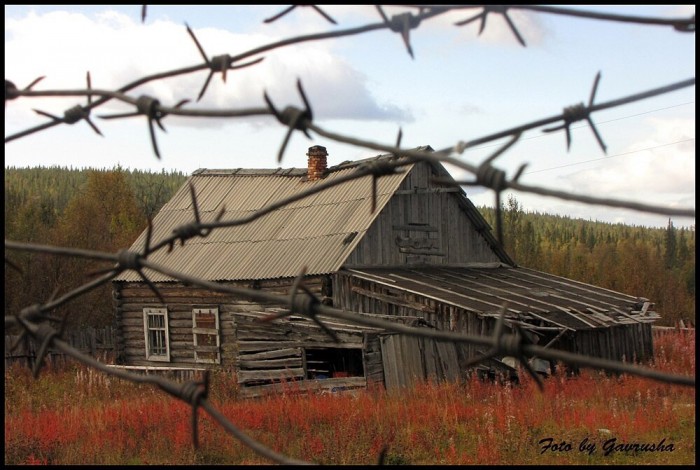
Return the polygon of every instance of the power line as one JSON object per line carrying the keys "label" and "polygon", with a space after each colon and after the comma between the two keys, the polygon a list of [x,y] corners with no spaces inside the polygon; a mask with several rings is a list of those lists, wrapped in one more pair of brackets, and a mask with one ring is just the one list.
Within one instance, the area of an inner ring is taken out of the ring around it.
{"label": "power line", "polygon": [[530,174],[553,170],[582,164],[597,161],[604,160],[608,160],[612,158],[633,154],[645,151],[652,150],[659,148],[682,143],[693,141],[695,140],[695,138],[687,139],[660,145],[649,147],[642,149],[626,152],[604,157],[582,161],[559,166],[542,169],[533,171],[527,171],[522,174]]}
{"label": "power line", "polygon": [[[605,121],[596,122],[596,125],[600,125],[631,118],[666,110],[688,105],[696,103],[692,101],[664,107],[642,112],[635,114],[612,119]],[[503,145],[499,143],[491,143],[472,147],[466,151],[495,147]],[[542,134],[521,138],[520,141],[536,139],[546,137],[551,134],[542,133]],[[581,125],[577,126],[573,126],[569,129],[574,130],[585,127],[587,125]]]}

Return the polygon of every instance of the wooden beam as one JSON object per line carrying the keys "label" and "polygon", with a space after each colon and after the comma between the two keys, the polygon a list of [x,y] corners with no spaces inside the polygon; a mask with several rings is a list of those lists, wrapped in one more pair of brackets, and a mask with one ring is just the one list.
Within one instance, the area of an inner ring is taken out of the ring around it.
{"label": "wooden beam", "polygon": [[404,189],[395,191],[393,195],[404,195],[423,194],[446,193],[458,193],[463,191],[458,187],[433,187],[431,188],[424,188]]}
{"label": "wooden beam", "polygon": [[255,370],[247,371],[241,370],[237,371],[238,383],[245,383],[264,380],[287,380],[295,378],[304,378],[304,370],[301,368],[265,370]]}
{"label": "wooden beam", "polygon": [[240,368],[250,369],[273,368],[302,368],[302,360],[301,355],[297,357],[261,360],[248,360],[239,358],[238,364]]}
{"label": "wooden beam", "polygon": [[240,387],[239,392],[243,397],[252,398],[282,392],[303,392],[325,390],[330,392],[341,391],[337,389],[354,389],[366,387],[367,381],[365,377],[348,377],[346,378],[332,378],[317,380],[299,380],[290,382]]}
{"label": "wooden beam", "polygon": [[275,350],[249,354],[241,355],[241,359],[250,360],[257,360],[274,359],[283,357],[294,356],[301,357],[301,348],[285,348]]}
{"label": "wooden beam", "polygon": [[392,228],[395,231],[413,231],[434,232],[439,232],[439,228],[425,225],[393,225]]}
{"label": "wooden beam", "polygon": [[434,309],[428,306],[421,304],[405,300],[400,297],[395,297],[378,293],[355,286],[351,288],[352,292],[368,297],[392,304],[406,307],[423,312],[430,313],[434,313]]}

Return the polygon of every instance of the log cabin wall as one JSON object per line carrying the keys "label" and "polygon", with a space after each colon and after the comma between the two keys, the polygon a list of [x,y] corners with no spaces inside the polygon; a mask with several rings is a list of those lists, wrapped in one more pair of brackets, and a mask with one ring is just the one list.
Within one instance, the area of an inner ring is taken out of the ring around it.
{"label": "log cabin wall", "polygon": [[499,258],[480,233],[485,227],[477,227],[467,214],[466,204],[460,197],[461,188],[440,186],[431,183],[431,177],[438,176],[430,164],[416,164],[366,233],[362,240],[345,262],[345,267],[364,266],[448,265],[457,265],[476,262],[499,262]]}
{"label": "log cabin wall", "polygon": [[[146,366],[176,366],[219,367],[234,368],[238,350],[236,331],[236,314],[244,314],[254,312],[279,312],[280,305],[266,305],[239,298],[232,294],[216,292],[195,286],[186,286],[180,282],[158,283],[157,287],[166,302],[162,305],[147,284],[138,282],[115,282],[113,294],[115,310],[115,326],[117,330],[116,347],[118,364]],[[220,363],[216,364],[200,363],[195,360],[195,353],[193,329],[193,310],[197,308],[217,308],[219,313]],[[144,315],[144,308],[155,308],[167,306],[170,360],[166,362],[147,360],[145,352]],[[287,295],[294,279],[279,280],[235,282],[228,282],[227,285],[243,287],[254,287],[283,296]],[[322,297],[322,277],[312,277],[305,279],[305,284],[315,295]]]}
{"label": "log cabin wall", "polygon": [[334,342],[319,326],[305,318],[296,316],[286,317],[273,323],[261,324],[259,312],[236,313],[236,332],[238,348],[238,358],[236,362],[237,379],[242,396],[252,397],[280,391],[292,391],[299,387],[331,390],[343,387],[347,389],[366,386],[363,349],[365,335],[363,331],[348,325],[335,323],[329,320],[324,322],[336,335],[338,342]]}

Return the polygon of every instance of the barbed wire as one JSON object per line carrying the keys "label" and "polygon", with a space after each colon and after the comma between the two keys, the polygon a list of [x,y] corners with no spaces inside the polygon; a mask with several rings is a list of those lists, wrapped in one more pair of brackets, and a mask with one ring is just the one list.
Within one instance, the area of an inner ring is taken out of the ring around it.
{"label": "barbed wire", "polygon": [[[562,125],[542,130],[546,132],[565,129],[568,149],[571,143],[569,127],[574,121],[587,120],[604,153],[606,148],[590,117],[593,112],[620,106],[695,85],[695,78],[690,79],[598,104],[592,104],[596,88],[601,76],[597,74],[588,107],[582,104],[566,107],[561,114],[533,121],[529,123],[468,141],[460,141],[455,145],[433,153],[372,142],[327,131],[312,122],[313,114],[300,81],[296,83],[305,104],[304,110],[289,105],[281,112],[276,109],[268,95],[263,93],[269,108],[250,108],[242,110],[189,110],[182,107],[189,100],[183,100],[172,107],[160,105],[159,101],[145,96],[134,98],[120,92],[96,89],[84,90],[48,90],[44,91],[20,90],[10,87],[9,94],[12,98],[22,96],[88,96],[97,95],[114,98],[137,107],[135,112],[99,116],[104,119],[116,119],[135,116],[142,114],[147,117],[152,145],[156,157],[160,158],[154,131],[153,122],[163,129],[161,119],[170,114],[193,117],[244,117],[272,115],[289,128],[278,153],[278,163],[282,160],[283,154],[292,132],[298,129],[308,136],[309,129],[324,137],[340,142],[395,154],[409,155],[421,160],[448,163],[474,174],[477,178],[476,184],[501,192],[509,188],[531,193],[591,204],[605,205],[664,215],[695,217],[695,208],[673,208],[605,198],[598,198],[521,184],[517,182],[517,177],[509,182],[505,180],[505,173],[491,165],[492,157],[486,160],[487,165],[475,166],[449,155],[463,153],[466,149],[507,137],[519,136],[523,132],[561,121]],[[451,184],[451,180],[435,180]],[[456,182],[468,185],[476,182]],[[52,123],[62,122],[57,117]],[[521,174],[522,166],[517,176]]]}
{"label": "barbed wire", "polygon": [[[438,162],[453,165],[474,175],[474,181],[459,181],[434,178],[438,184],[477,185],[493,190],[496,196],[497,242],[503,245],[500,196],[503,190],[510,189],[568,200],[666,215],[696,216],[693,208],[673,208],[575,194],[518,183],[526,164],[521,165],[512,179],[491,163],[517,143],[523,132],[553,125],[542,132],[566,131],[567,150],[571,146],[570,124],[586,120],[604,154],[606,147],[591,118],[592,113],[695,85],[693,78],[603,103],[593,103],[601,73],[595,77],[588,103],[565,107],[563,113],[431,152],[401,147],[401,130],[394,145],[377,143],[328,131],[313,122],[313,112],[300,81],[296,83],[305,108],[288,106],[280,112],[265,91],[262,98],[268,106],[242,109],[193,109],[186,106],[190,100],[185,98],[170,106],[163,106],[158,99],[144,95],[134,98],[126,93],[134,88],[149,82],[205,70],[209,73],[196,99],[203,97],[214,74],[221,73],[225,82],[228,71],[254,66],[264,60],[263,53],[303,42],[345,37],[385,29],[399,33],[410,56],[414,57],[408,34],[423,22],[452,10],[479,8],[480,13],[455,24],[462,26],[481,19],[480,32],[484,30],[489,12],[502,15],[518,41],[525,47],[525,41],[508,14],[509,10],[521,9],[539,13],[650,25],[669,26],[680,32],[695,32],[695,17],[670,19],[608,14],[557,7],[517,5],[405,5],[418,9],[418,14],[406,13],[387,17],[380,5],[376,6],[381,22],[344,30],[299,36],[271,43],[233,56],[226,54],[209,58],[189,25],[184,25],[204,61],[200,64],[142,77],[116,90],[94,89],[88,71],[86,89],[64,90],[33,90],[43,77],[38,78],[22,89],[6,78],[5,103],[20,98],[45,97],[87,97],[87,103],[70,108],[60,117],[36,109],[38,114],[48,117],[50,121],[5,137],[6,143],[61,124],[74,124],[83,120],[99,135],[103,135],[91,119],[91,111],[113,99],[136,108],[132,112],[98,116],[106,120],[138,116],[146,116],[153,151],[157,158],[161,157],[156,141],[154,124],[165,131],[161,120],[168,115],[215,118],[274,117],[287,129],[278,153],[278,162],[283,159],[285,149],[294,131],[299,131],[309,137],[311,132],[335,141],[389,153],[400,158],[359,165],[354,172],[313,186],[237,219],[225,220],[223,207],[211,222],[202,222],[194,186],[190,186],[194,221],[174,228],[171,234],[158,241],[152,241],[153,223],[149,219],[146,239],[142,251],[123,249],[114,253],[5,240],[5,250],[33,252],[113,263],[111,267],[91,273],[95,278],[59,296],[56,290],[46,302],[28,306],[15,315],[5,315],[5,328],[21,328],[20,339],[31,338],[41,344],[33,372],[37,377],[49,347],[57,349],[78,361],[103,373],[134,382],[151,384],[191,406],[193,445],[198,446],[197,413],[201,407],[230,434],[261,456],[279,464],[300,464],[309,463],[282,455],[244,433],[208,401],[209,376],[206,372],[203,381],[174,382],[161,377],[136,374],[113,368],[77,350],[61,339],[68,318],[51,315],[53,311],[92,290],[111,282],[119,274],[130,271],[136,272],[161,301],[165,303],[157,285],[150,280],[144,270],[149,269],[187,284],[234,295],[252,301],[282,305],[285,311],[262,320],[267,323],[293,314],[305,317],[316,323],[331,339],[336,340],[335,333],[325,322],[334,319],[406,335],[485,347],[489,350],[471,362],[476,363],[495,356],[514,356],[541,388],[541,380],[527,360],[533,356],[578,366],[638,376],[666,383],[695,387],[695,378],[662,372],[642,366],[572,353],[528,343],[516,323],[511,323],[515,333],[503,333],[508,305],[503,303],[492,337],[414,327],[325,305],[304,284],[305,268],[295,279],[287,296],[259,290],[207,281],[153,262],[148,256],[162,249],[172,250],[177,241],[182,245],[196,237],[206,238],[212,231],[245,224],[301,199],[355,179],[371,176],[372,213],[376,210],[376,183],[379,178],[396,173],[415,162]],[[477,166],[457,158],[468,148],[505,138],[509,140]],[[294,5],[263,21],[269,23],[279,20],[294,9]],[[333,24],[335,20],[314,4],[309,7]],[[6,254],[5,264],[18,271],[22,271]],[[141,9],[142,22],[146,19],[146,4]],[[377,459],[383,463],[383,453]]]}

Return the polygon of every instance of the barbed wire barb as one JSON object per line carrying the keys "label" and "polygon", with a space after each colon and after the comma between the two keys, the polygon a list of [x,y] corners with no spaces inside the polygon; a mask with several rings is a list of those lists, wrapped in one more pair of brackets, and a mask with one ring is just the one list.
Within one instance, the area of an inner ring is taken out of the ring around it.
{"label": "barbed wire barb", "polygon": [[571,139],[570,130],[571,123],[585,119],[588,123],[599,145],[605,154],[607,154],[607,149],[590,116],[591,110],[593,106],[597,89],[601,76],[600,70],[596,75],[590,96],[588,106],[586,106],[582,103],[564,108],[563,115],[564,124],[557,126],[541,130],[546,133],[553,132],[558,130],[565,129],[566,134],[567,150],[570,150]]}
{"label": "barbed wire barb", "polygon": [[[20,90],[16,86],[12,81],[5,79],[5,103],[6,105],[8,100],[12,100],[17,98],[22,95],[19,94]],[[45,78],[45,76],[40,76],[32,81],[30,84],[23,89],[21,91],[26,92],[31,90],[31,88]]]}
{"label": "barbed wire barb", "polygon": [[478,35],[482,34],[485,28],[487,17],[489,13],[497,13],[502,15],[518,41],[523,47],[526,47],[526,43],[518,31],[515,25],[507,13],[510,6],[504,5],[484,5],[482,12],[470,18],[455,23],[456,26],[464,26],[478,19],[481,19]]}
{"label": "barbed wire barb", "polygon": [[676,31],[683,32],[695,32],[695,13],[688,20],[684,21],[679,21],[673,26]]}
{"label": "barbed wire barb", "polygon": [[[168,113],[161,109],[160,101],[149,96],[143,95],[137,99],[135,104],[137,108],[135,112],[122,113],[110,115],[101,115],[100,118],[105,119],[117,119],[142,115],[146,116],[148,124],[150,137],[153,150],[157,158],[161,159],[155,135],[154,122],[162,131],[167,132],[161,121]],[[178,109],[191,100],[185,99],[178,102],[173,109]]]}
{"label": "barbed wire barb", "polygon": [[203,96],[207,88],[214,73],[221,72],[223,82],[226,83],[227,75],[227,71],[251,66],[261,62],[265,58],[259,58],[243,64],[236,65],[232,65],[233,59],[230,55],[226,54],[214,56],[210,61],[203,48],[197,39],[193,31],[187,23],[185,23],[187,31],[194,42],[210,71],[200,92],[197,98],[198,103]]}
{"label": "barbed wire barb", "polygon": [[[370,169],[371,173],[371,201],[370,214],[373,214],[376,210],[377,203],[378,179],[383,176],[397,173],[396,168],[392,166],[384,164],[384,162],[375,161],[365,164],[365,167]],[[399,128],[395,147],[399,150],[402,138],[402,129]],[[395,159],[400,157],[396,153],[392,154]]]}
{"label": "barbed wire barb", "polygon": [[[287,303],[288,307],[286,310],[275,314],[268,315],[259,319],[258,322],[263,323],[268,323],[299,313],[309,318],[322,329],[322,331],[332,339],[334,343],[339,343],[340,341],[337,335],[322,322],[317,316],[315,309],[316,306],[321,305],[321,300],[302,283],[309,267],[304,266],[296,277],[290,289]],[[300,290],[306,294],[300,301],[297,295]]]}
{"label": "barbed wire barb", "polygon": [[307,138],[312,139],[308,132],[308,127],[313,119],[313,114],[309,103],[304,92],[300,78],[297,81],[297,87],[304,104],[304,110],[292,106],[288,106],[280,113],[273,104],[266,91],[262,94],[272,114],[277,118],[279,122],[289,127],[278,153],[277,160],[279,164],[282,161],[283,155],[293,131],[298,130],[302,131]]}
{"label": "barbed wire barb", "polygon": [[95,133],[104,137],[102,133],[90,119],[90,110],[92,105],[91,82],[90,72],[88,70],[87,75],[87,106],[83,106],[77,105],[68,109],[64,113],[64,117],[60,118],[44,111],[33,109],[35,113],[48,117],[58,123],[74,124],[81,120],[85,120]]}
{"label": "barbed wire barb", "polygon": [[[502,222],[501,192],[509,187],[505,171],[495,168],[491,163],[515,144],[519,139],[522,133],[518,132],[510,138],[511,139],[498,149],[478,166],[475,173],[476,179],[470,182],[463,182],[459,184],[470,186],[481,186],[489,188],[493,190],[495,194],[495,202],[497,239],[500,245],[504,246]],[[454,180],[443,178],[432,178],[433,182],[445,184],[454,184]],[[528,164],[522,164],[517,171],[513,181],[516,181],[522,174]]]}
{"label": "barbed wire barb", "polygon": [[410,30],[418,27],[421,22],[421,16],[415,16],[408,12],[392,16],[391,21],[386,15],[380,5],[374,5],[380,14],[385,24],[394,32],[400,33],[405,46],[411,58],[415,59],[413,51],[410,42]]}
{"label": "barbed wire barb", "polygon": [[488,351],[467,361],[462,367],[467,369],[498,356],[506,357],[507,356],[515,358],[518,362],[535,381],[541,393],[545,389],[542,380],[532,367],[524,354],[523,345],[527,337],[517,323],[512,323],[511,328],[516,332],[512,334],[505,334],[505,314],[507,310],[507,302],[504,302],[501,307],[499,315],[497,318],[492,337],[492,345]]}
{"label": "barbed wire barb", "polygon": [[[213,228],[203,228],[200,217],[196,193],[194,186],[190,181],[189,184],[189,189],[191,197],[193,213],[196,221],[182,225],[173,229],[173,235],[171,239],[166,242],[168,246],[168,254],[173,250],[175,242],[179,240],[181,245],[184,246],[185,241],[198,236],[204,238],[208,236],[212,232]],[[222,207],[214,218],[214,223],[219,222],[225,213],[225,205],[222,205]]]}
{"label": "barbed wire barb", "polygon": [[304,7],[311,7],[328,21],[333,24],[337,24],[337,22],[316,5],[292,5],[272,17],[268,18],[263,21],[265,23],[271,23],[284,16],[299,6]]}

